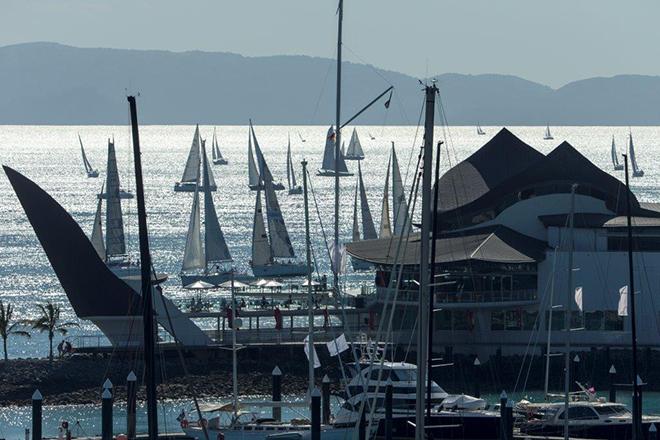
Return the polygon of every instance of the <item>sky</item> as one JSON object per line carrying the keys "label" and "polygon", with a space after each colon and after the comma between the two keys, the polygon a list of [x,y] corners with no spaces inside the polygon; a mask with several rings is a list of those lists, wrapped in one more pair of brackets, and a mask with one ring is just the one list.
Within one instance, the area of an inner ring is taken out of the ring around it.
{"label": "sky", "polygon": [[[584,78],[622,74],[660,75],[660,29],[657,25],[660,3],[655,0],[441,0],[345,0],[344,41],[345,60],[366,63],[419,77],[448,72],[471,74],[492,73],[511,74],[554,87]],[[296,54],[334,58],[336,51],[336,0],[2,0],[0,16],[0,46],[26,42],[47,41],[82,47],[101,47],[182,51],[191,50],[231,52],[249,56]]]}

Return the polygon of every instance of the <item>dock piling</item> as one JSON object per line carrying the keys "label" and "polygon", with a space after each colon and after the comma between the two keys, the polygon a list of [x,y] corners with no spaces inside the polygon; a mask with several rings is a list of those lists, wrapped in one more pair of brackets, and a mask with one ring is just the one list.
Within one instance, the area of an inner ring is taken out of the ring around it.
{"label": "dock piling", "polygon": [[112,415],[113,409],[112,394],[109,389],[103,389],[102,398],[102,415],[101,413],[102,440],[113,440],[113,413]]}
{"label": "dock piling", "polygon": [[649,428],[649,434],[648,436],[649,440],[657,440],[657,429],[654,423],[652,423]]}
{"label": "dock piling", "polygon": [[32,440],[42,440],[42,407],[43,399],[42,395],[38,389],[32,394]]}
{"label": "dock piling", "polygon": [[480,391],[481,369],[481,365],[480,361],[478,357],[475,357],[474,364],[473,362],[474,370],[473,380],[474,382],[474,397],[479,398],[480,398]]}
{"label": "dock piling", "polygon": [[393,405],[393,385],[391,380],[389,378],[386,386],[385,397],[385,440],[392,440],[393,422],[393,413],[392,409]]}
{"label": "dock piling", "polygon": [[321,436],[321,395],[318,388],[314,388],[314,389],[311,393],[311,440],[320,440]]}
{"label": "dock piling", "polygon": [[[272,402],[281,402],[281,384],[282,372],[277,365],[272,372]],[[272,410],[272,414],[273,418],[277,421],[281,421],[281,415],[282,411],[281,407],[277,407],[273,406]]]}
{"label": "dock piling", "polygon": [[507,437],[508,430],[507,425],[507,420],[506,416],[507,410],[506,410],[508,398],[506,392],[503,390],[500,396],[500,440],[508,440]]}
{"label": "dock piling", "polygon": [[136,437],[136,416],[137,378],[134,372],[132,370],[127,377],[127,431],[126,429],[128,440],[134,440]]}
{"label": "dock piling", "polygon": [[330,410],[330,379],[326,373],[322,380],[322,424],[329,424],[331,411]]}
{"label": "dock piling", "polygon": [[514,426],[513,419],[513,401],[508,399],[505,412],[506,416],[506,430],[507,440],[513,440],[513,430]]}
{"label": "dock piling", "polygon": [[615,366],[612,364],[609,370],[609,400],[612,404],[616,402],[616,392],[615,377],[617,372]]}

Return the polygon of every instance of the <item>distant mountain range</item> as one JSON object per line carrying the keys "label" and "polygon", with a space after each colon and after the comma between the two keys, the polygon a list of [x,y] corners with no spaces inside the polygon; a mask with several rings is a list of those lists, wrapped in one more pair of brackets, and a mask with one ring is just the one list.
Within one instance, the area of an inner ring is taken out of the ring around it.
{"label": "distant mountain range", "polygon": [[[146,124],[245,124],[250,117],[258,124],[330,124],[334,119],[335,74],[333,60],[303,56],[246,57],[230,53],[188,52],[78,48],[52,43],[30,43],[0,47],[0,124],[127,124],[126,91],[140,94],[140,121]],[[451,125],[600,125],[660,125],[660,76],[622,75],[609,78],[593,78],[573,82],[557,89],[513,76],[490,74],[479,75],[441,74],[434,77],[438,81],[447,118]],[[417,78],[367,65],[346,63],[343,72],[343,116],[348,118],[391,84],[396,88],[389,111],[379,103],[358,119],[357,124],[417,124],[422,102],[422,92]]]}

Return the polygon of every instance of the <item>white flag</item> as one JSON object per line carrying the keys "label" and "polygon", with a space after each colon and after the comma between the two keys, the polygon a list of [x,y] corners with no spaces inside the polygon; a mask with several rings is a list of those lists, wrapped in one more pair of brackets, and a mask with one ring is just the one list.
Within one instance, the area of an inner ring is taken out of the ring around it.
{"label": "white flag", "polygon": [[349,346],[347,342],[344,334],[342,334],[335,339],[330,341],[326,344],[331,357],[336,356],[341,353],[349,349]]}
{"label": "white flag", "polygon": [[[309,348],[309,336],[306,336],[304,340],[304,351],[306,355],[308,360],[310,359]],[[313,348],[314,364],[314,368],[318,368],[322,365],[321,364],[317,353],[314,346]]]}
{"label": "white flag", "polygon": [[618,316],[628,316],[628,285],[624,286],[619,289],[620,297],[618,305]]}
{"label": "white flag", "polygon": [[579,309],[582,313],[583,309],[583,297],[582,293],[583,293],[582,287],[577,287],[575,290],[575,301]]}
{"label": "white flag", "polygon": [[330,252],[332,260],[332,264],[334,271],[338,274],[344,273],[346,270],[347,260],[347,256],[345,246],[341,243],[335,250],[334,240],[330,246]]}

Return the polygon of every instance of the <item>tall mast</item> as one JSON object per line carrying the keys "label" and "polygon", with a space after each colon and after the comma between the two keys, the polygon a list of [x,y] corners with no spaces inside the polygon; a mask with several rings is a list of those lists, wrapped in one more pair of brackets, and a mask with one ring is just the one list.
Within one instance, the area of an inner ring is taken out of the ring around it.
{"label": "tall mast", "polygon": [[552,315],[553,317],[555,281],[555,275],[557,255],[557,249],[555,246],[553,258],[553,275],[551,279],[551,287],[549,303],[547,339],[546,344],[545,376],[544,381],[544,400],[548,401],[549,374],[551,351]]}
{"label": "tall mast", "polygon": [[237,326],[236,319],[236,310],[235,287],[235,275],[233,267],[231,273],[231,296],[232,332],[232,392],[233,414],[235,419],[238,414],[238,389],[237,366],[236,328]]}
{"label": "tall mast", "polygon": [[147,224],[140,149],[136,101],[134,96],[128,96],[132,130],[137,202],[141,269],[141,291],[143,302],[143,326],[144,348],[145,374],[147,405],[147,417],[149,438],[158,439],[157,397],[156,392],[155,364],[155,342],[151,274],[151,259],[149,247]]}
{"label": "tall mast", "polygon": [[304,159],[302,163],[303,171],[304,203],[305,218],[307,275],[308,312],[308,324],[309,328],[308,343],[309,364],[308,368],[309,382],[308,389],[310,397],[314,387],[315,380],[314,367],[315,361],[314,340],[313,336],[314,330],[313,302],[312,285],[312,270],[311,247],[308,200],[307,181],[307,163]]}
{"label": "tall mast", "polygon": [[434,85],[425,87],[425,120],[422,185],[422,222],[420,244],[420,278],[418,312],[418,332],[417,355],[418,375],[416,383],[416,417],[415,440],[425,440],[425,395],[424,391],[426,371],[427,343],[428,302],[427,294],[429,283],[429,255],[431,212],[431,189],[433,158],[433,137],[435,96],[438,90],[434,83]]}
{"label": "tall mast", "polygon": [[570,214],[569,219],[569,228],[568,271],[568,282],[566,300],[565,329],[566,334],[565,347],[565,370],[564,393],[564,439],[569,440],[569,419],[568,414],[570,398],[570,367],[571,327],[572,304],[574,300],[573,283],[573,261],[574,239],[574,221],[575,199],[575,191],[578,184],[573,184],[571,190]]}
{"label": "tall mast", "polygon": [[333,260],[333,282],[335,291],[335,295],[339,296],[339,278],[338,274],[339,244],[339,198],[340,186],[338,167],[340,155],[341,136],[340,131],[341,122],[340,118],[341,102],[341,74],[342,52],[342,32],[343,10],[343,0],[339,0],[338,11],[338,27],[337,50],[336,93],[336,107],[335,130],[335,159],[334,163],[335,179],[335,201],[334,208],[335,212]]}
{"label": "tall mast", "polygon": [[642,438],[641,427],[641,403],[638,380],[637,347],[636,319],[635,306],[634,270],[633,265],[633,246],[630,193],[629,182],[628,155],[623,155],[624,159],[625,172],[626,194],[627,237],[628,247],[629,283],[629,293],[631,308],[630,314],[631,320],[632,355],[633,389],[633,397],[632,404],[633,422],[632,439],[635,440]]}

